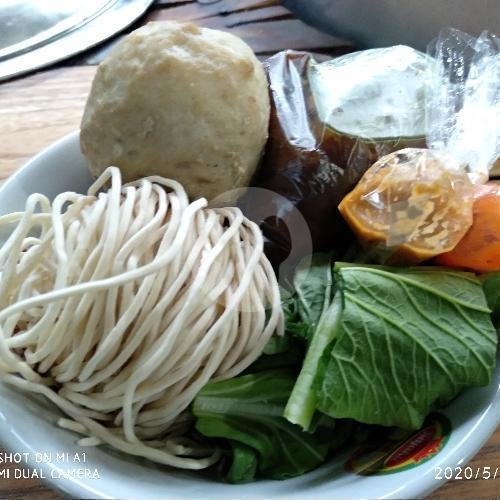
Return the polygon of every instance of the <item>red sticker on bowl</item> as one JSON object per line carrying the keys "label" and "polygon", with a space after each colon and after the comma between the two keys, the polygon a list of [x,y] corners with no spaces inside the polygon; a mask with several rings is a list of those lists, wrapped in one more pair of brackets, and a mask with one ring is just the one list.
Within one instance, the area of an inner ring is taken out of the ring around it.
{"label": "red sticker on bowl", "polygon": [[378,475],[394,473],[415,467],[429,460],[442,450],[448,440],[451,433],[451,423],[444,415],[433,413],[427,417],[421,429],[414,432],[397,429],[389,429],[385,432],[377,433],[360,446],[345,463],[345,470],[362,475]]}

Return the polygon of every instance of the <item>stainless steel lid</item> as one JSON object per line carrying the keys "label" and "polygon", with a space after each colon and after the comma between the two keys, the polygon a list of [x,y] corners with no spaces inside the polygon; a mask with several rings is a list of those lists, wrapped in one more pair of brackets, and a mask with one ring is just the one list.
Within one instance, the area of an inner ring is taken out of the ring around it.
{"label": "stainless steel lid", "polygon": [[153,0],[1,0],[0,5],[0,80],[5,79],[37,69],[76,54],[109,38],[130,24],[144,13]]}

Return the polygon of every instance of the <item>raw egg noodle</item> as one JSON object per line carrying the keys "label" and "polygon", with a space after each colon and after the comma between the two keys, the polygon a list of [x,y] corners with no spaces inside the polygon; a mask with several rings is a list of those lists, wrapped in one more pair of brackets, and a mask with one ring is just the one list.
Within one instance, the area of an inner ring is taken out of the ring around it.
{"label": "raw egg noodle", "polygon": [[20,389],[46,396],[68,416],[58,424],[83,435],[80,445],[108,444],[121,451],[175,467],[199,469],[218,461],[218,451],[200,445],[184,436],[192,423],[186,410],[200,389],[210,380],[232,378],[250,365],[260,354],[273,333],[282,334],[284,329],[278,284],[272,268],[264,254],[262,235],[257,225],[245,218],[238,208],[207,208],[204,198],[191,203],[179,182],[153,176],[122,186],[120,170],[110,166],[84,195],[69,192],[58,195],[52,203],[40,193],[29,196],[24,211],[0,217],[0,225],[17,224],[0,251],[0,368],[4,381]]}

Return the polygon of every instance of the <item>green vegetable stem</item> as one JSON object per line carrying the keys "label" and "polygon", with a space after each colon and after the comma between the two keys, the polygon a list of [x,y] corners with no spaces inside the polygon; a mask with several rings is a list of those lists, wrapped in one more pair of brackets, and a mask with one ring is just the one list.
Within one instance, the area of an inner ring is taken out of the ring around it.
{"label": "green vegetable stem", "polygon": [[320,318],[318,325],[313,335],[301,370],[286,406],[284,413],[285,418],[292,423],[300,425],[304,430],[308,430],[312,420],[316,407],[316,394],[313,389],[313,385],[320,359],[325,349],[336,335],[342,310],[341,297],[340,293],[337,293],[332,302]]}

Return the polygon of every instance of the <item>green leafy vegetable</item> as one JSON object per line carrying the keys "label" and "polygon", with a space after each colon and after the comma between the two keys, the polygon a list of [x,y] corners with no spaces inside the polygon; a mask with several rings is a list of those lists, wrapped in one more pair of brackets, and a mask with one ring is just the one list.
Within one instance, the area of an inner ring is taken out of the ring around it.
{"label": "green leafy vegetable", "polygon": [[284,301],[284,307],[287,331],[304,340],[309,342],[323,312],[328,308],[333,297],[333,283],[331,259],[327,254],[317,254],[312,257],[310,264],[299,266],[294,277],[294,293]]}
{"label": "green leafy vegetable", "polygon": [[406,269],[344,264],[336,264],[335,269],[344,304],[338,332],[324,355],[317,376],[317,408],[333,417],[349,417],[361,422],[413,429],[418,429],[433,406],[445,404],[466,387],[489,384],[495,363],[497,336],[490,319],[488,306],[479,280],[472,274],[432,268],[410,268]]}
{"label": "green leafy vegetable", "polygon": [[303,343],[298,340],[294,337],[290,335],[273,336],[263,349],[263,354],[242,373],[244,374],[253,373],[266,370],[281,368],[289,368],[296,371],[301,366],[304,355]]}
{"label": "green leafy vegetable", "polygon": [[500,273],[494,272],[496,273],[489,273],[483,276],[483,286],[487,301],[489,306],[491,310],[492,319],[493,323],[497,329],[500,329]]}
{"label": "green leafy vegetable", "polygon": [[290,347],[286,351],[273,354],[267,354],[264,352],[244,373],[252,373],[265,370],[280,368],[291,368],[295,370],[297,366],[300,366],[304,356],[303,351],[296,343],[290,343]]}
{"label": "green leafy vegetable", "polygon": [[336,430],[334,421],[329,418],[319,420],[314,433],[305,433],[299,427],[288,422],[282,416],[284,407],[295,381],[295,374],[289,370],[281,369],[260,372],[241,376],[225,381],[211,383],[204,387],[195,400],[192,410],[196,418],[196,429],[205,436],[216,438],[228,438],[233,445],[233,461],[226,480],[236,482],[249,481],[253,473],[266,478],[283,479],[303,474],[323,463],[332,445],[338,445],[348,433],[343,426]]}
{"label": "green leafy vegetable", "polygon": [[282,354],[286,352],[290,349],[293,344],[293,340],[288,336],[282,335],[284,336],[273,335],[265,346],[263,350],[263,354],[269,355]]}
{"label": "green leafy vegetable", "polygon": [[[403,268],[337,263],[335,267],[336,295],[322,314],[319,322],[313,324],[314,329],[303,365],[285,411],[285,417],[307,429],[316,409],[335,418],[351,418],[364,423],[415,429],[421,425],[425,417],[433,407],[445,404],[466,387],[484,385],[490,382],[495,362],[497,336],[491,321],[489,308],[480,281],[472,274],[434,267]],[[490,295],[490,306],[500,312],[500,277],[492,278],[484,284],[496,291]],[[308,296],[320,296],[324,287],[317,284],[317,295],[310,291]]]}
{"label": "green leafy vegetable", "polygon": [[226,481],[233,483],[242,483],[254,480],[257,471],[258,461],[257,452],[252,448],[236,441],[231,441],[231,443],[233,458],[230,468],[226,475]]}

